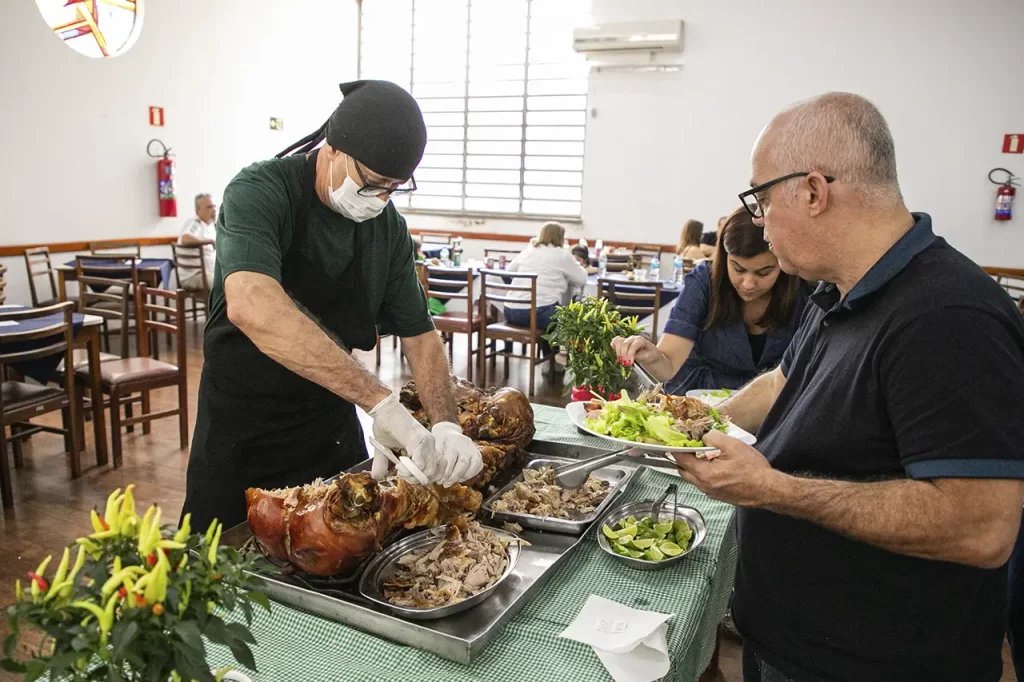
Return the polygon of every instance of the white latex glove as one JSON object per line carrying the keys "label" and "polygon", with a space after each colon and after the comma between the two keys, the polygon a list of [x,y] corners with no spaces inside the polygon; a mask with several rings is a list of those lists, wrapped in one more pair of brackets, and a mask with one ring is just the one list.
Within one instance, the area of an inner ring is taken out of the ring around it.
{"label": "white latex glove", "polygon": [[431,430],[435,440],[437,450],[444,464],[444,472],[439,481],[447,488],[455,483],[470,479],[478,474],[483,468],[482,458],[479,450],[472,440],[463,434],[460,425],[450,422],[441,422],[434,425]]}
{"label": "white latex glove", "polygon": [[[404,449],[414,464],[433,482],[441,481],[444,471],[444,462],[437,452],[434,436],[423,427],[399,401],[398,396],[393,393],[371,409],[368,413],[373,419],[373,435],[383,445],[393,450]],[[386,468],[380,461],[388,462],[385,456],[375,452],[371,473],[376,478],[386,475]],[[397,468],[400,477],[412,484],[419,484],[418,480],[400,464]]]}

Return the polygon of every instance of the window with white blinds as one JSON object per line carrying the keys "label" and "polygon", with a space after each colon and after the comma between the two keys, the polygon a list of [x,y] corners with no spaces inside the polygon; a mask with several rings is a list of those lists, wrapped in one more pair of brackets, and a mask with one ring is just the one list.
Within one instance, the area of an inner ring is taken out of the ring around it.
{"label": "window with white blinds", "polygon": [[579,217],[581,208],[588,65],[572,49],[572,29],[590,22],[590,0],[362,0],[361,78],[388,79],[411,91],[422,108],[428,129],[428,145],[416,176],[418,190],[412,195],[392,198],[399,207],[467,213],[497,213]]}

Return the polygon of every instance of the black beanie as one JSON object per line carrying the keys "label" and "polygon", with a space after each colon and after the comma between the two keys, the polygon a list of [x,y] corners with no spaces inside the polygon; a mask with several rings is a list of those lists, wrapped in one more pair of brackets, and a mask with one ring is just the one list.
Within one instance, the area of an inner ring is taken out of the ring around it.
{"label": "black beanie", "polygon": [[379,80],[362,80],[339,85],[344,98],[327,122],[326,141],[333,148],[349,155],[379,175],[402,180],[410,177],[422,158],[426,142],[426,129],[422,114],[416,101],[406,90],[391,82]]}

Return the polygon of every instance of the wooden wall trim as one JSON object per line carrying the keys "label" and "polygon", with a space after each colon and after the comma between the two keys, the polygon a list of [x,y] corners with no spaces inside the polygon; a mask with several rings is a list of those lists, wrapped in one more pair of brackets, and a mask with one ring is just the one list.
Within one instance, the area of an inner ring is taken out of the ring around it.
{"label": "wooden wall trim", "polygon": [[993,276],[1003,276],[1024,279],[1024,269],[1018,268],[1012,268],[992,266],[982,266],[987,273]]}
{"label": "wooden wall trim", "polygon": [[[532,239],[532,235],[493,233],[470,231],[458,231],[410,228],[409,232],[414,235],[430,234],[431,235],[460,236],[467,240],[510,242],[525,243]],[[604,245],[620,248],[624,247],[631,248],[637,245],[637,242],[632,242],[609,240],[603,240]],[[658,246],[664,252],[675,253],[676,244],[669,245],[645,244],[645,246]],[[592,248],[594,240],[588,239],[588,243]],[[570,239],[571,244],[574,239]]]}
{"label": "wooden wall trim", "polygon": [[[87,251],[89,242],[80,241],[78,242],[43,243],[32,243],[16,245],[0,245],[0,257],[14,257],[21,256],[25,249],[41,246],[47,246],[52,253],[77,252]],[[167,245],[177,241],[177,237],[170,236],[166,237],[128,238],[96,240],[92,241],[102,241],[106,244],[153,246]]]}

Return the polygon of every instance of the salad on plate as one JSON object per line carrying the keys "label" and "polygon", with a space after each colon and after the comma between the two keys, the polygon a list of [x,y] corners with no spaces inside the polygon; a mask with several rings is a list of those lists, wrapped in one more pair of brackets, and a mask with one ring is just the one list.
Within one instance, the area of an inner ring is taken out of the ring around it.
{"label": "salad on plate", "polygon": [[728,417],[721,415],[717,409],[697,398],[683,396],[665,395],[659,388],[643,392],[633,401],[624,390],[620,399],[609,401],[594,399],[586,405],[586,428],[595,433],[633,442],[684,448],[705,448],[702,438],[711,430],[726,432],[729,426]]}

